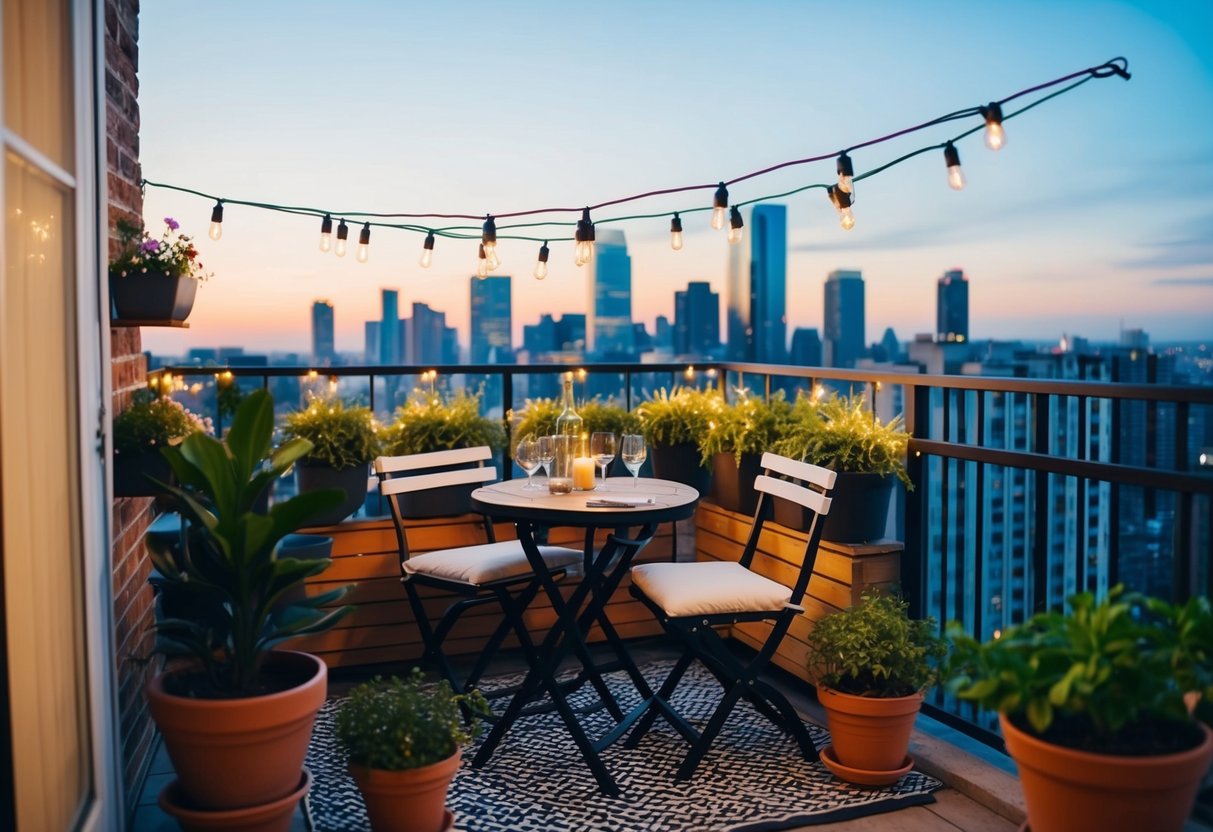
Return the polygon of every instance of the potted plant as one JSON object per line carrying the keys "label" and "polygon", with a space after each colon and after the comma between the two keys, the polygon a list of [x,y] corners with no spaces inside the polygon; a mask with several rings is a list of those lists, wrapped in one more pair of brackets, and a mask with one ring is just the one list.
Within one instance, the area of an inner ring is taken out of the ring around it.
{"label": "potted plant", "polygon": [[339,505],[314,517],[315,525],[329,525],[339,523],[359,508],[366,499],[370,464],[378,454],[379,446],[376,425],[369,407],[348,406],[339,398],[314,397],[305,408],[286,415],[283,430],[285,437],[307,439],[312,447],[295,467],[300,493],[335,488],[343,492],[347,498]]}
{"label": "potted plant", "polygon": [[139,390],[132,397],[132,403],[114,418],[113,425],[114,468],[113,472],[114,496],[121,497],[152,496],[160,493],[154,484],[155,480],[168,481],[172,473],[168,461],[160,452],[162,448],[178,444],[194,432],[212,433],[211,420],[194,415],[180,403],[167,396],[159,396],[150,390]]}
{"label": "potted plant", "polygon": [[807,640],[808,668],[818,687],[818,697],[826,712],[833,745],[822,751],[822,760],[838,777],[861,784],[878,785],[893,783],[913,767],[907,753],[911,730],[923,700],[923,691],[937,681],[939,660],[946,654],[945,642],[937,634],[934,619],[916,620],[908,617],[908,603],[890,594],[864,594],[859,604],[817,620]]}
{"label": "potted plant", "polygon": [[702,465],[698,441],[707,432],[709,423],[726,407],[722,396],[716,389],[706,390],[676,386],[671,393],[662,388],[636,408],[636,414],[640,421],[640,428],[649,446],[654,476],[683,483],[695,488],[702,494],[706,494],[710,483],[711,470]]}
{"label": "potted plant", "polygon": [[[862,396],[821,398],[801,395],[795,403],[783,437],[773,448],[777,454],[833,469],[838,475],[832,494],[837,509],[825,517],[823,539],[842,542],[866,542],[883,537],[895,481],[899,480],[910,490],[913,486],[904,467],[909,437],[899,416],[883,424],[866,405]],[[775,521],[790,528],[804,528],[805,519],[796,507],[777,499],[775,505]]]}
{"label": "potted plant", "polygon": [[[640,421],[636,414],[628,411],[609,399],[605,400],[595,398],[578,404],[576,410],[583,420],[583,431],[587,434],[603,431],[614,433],[618,436],[640,432]],[[531,435],[538,437],[555,434],[557,417],[561,414],[562,404],[558,400],[549,398],[527,399],[525,408],[511,419],[513,438],[511,450],[515,449],[522,438]],[[616,459],[614,465],[617,472],[624,471],[621,460]]]}
{"label": "potted plant", "polygon": [[445,679],[429,687],[422,685],[423,673],[416,667],[406,681],[395,677],[385,682],[380,676],[354,688],[336,716],[336,734],[348,753],[350,773],[361,791],[373,829],[436,832],[451,828],[453,817],[444,809],[448,787],[460,765],[461,745],[474,737],[480,726],[475,716],[488,714],[487,703],[479,691],[457,695]]}
{"label": "potted plant", "polygon": [[236,823],[236,816],[263,816],[274,805],[288,817],[310,781],[302,767],[315,714],[325,699],[327,674],[324,663],[309,654],[272,649],[288,638],[327,630],[352,608],[332,607],[351,587],[342,587],[283,606],[280,601],[299,582],[328,568],[329,559],[301,560],[282,556],[280,542],[340,499],[332,490],[305,494],[275,504],[266,515],[253,511],[258,496],[311,447],[305,439],[294,439],[272,449],[273,403],[267,391],[257,390],[242,402],[224,441],[196,432],[177,445],[163,450],[180,485],[161,485],[186,522],[178,542],[150,535],[145,539],[154,566],[179,598],[189,599],[197,615],[160,619],[156,624],[156,651],[169,659],[166,671],[150,679],[146,690],[152,715],[163,737],[179,781],[161,794],[161,805],[195,829],[200,813],[213,821]]}
{"label": "potted plant", "polygon": [[[506,445],[506,431],[501,421],[480,415],[481,394],[463,391],[445,397],[437,392],[418,390],[396,413],[395,420],[380,432],[383,454],[390,456],[419,454],[442,450],[485,446],[501,451]],[[398,495],[397,499],[408,516],[450,516],[468,512],[466,500],[474,486],[452,486],[447,488],[432,489],[417,497],[407,494]],[[415,501],[424,501],[423,506],[411,505]]]}
{"label": "potted plant", "polygon": [[783,434],[784,427],[791,418],[792,407],[780,391],[768,401],[752,396],[742,389],[738,401],[714,414],[699,441],[701,460],[704,465],[712,465],[713,499],[721,508],[745,514],[753,514],[757,506],[757,493],[753,487],[756,477],[762,473],[761,454],[771,449]]}
{"label": "potted plant", "polygon": [[117,222],[120,253],[109,263],[109,285],[114,319],[165,324],[184,322],[192,310],[198,283],[210,276],[204,270],[191,237],[178,233],[180,225],[172,217],[165,217],[165,233],[158,239],[153,238],[142,226],[124,219]]}
{"label": "potted plant", "polygon": [[1207,723],[1213,692],[1213,614],[1207,597],[1195,597],[1178,606],[1130,592],[1118,585],[1101,600],[1088,592],[1069,598],[1069,612],[1046,611],[1004,631],[1000,637],[981,644],[955,624],[948,630],[953,642],[949,688],[961,698],[998,712],[1007,748],[1018,767],[1032,832],[1122,829],[1181,830],[1191,810],[1198,787],[1213,758],[1213,733]]}

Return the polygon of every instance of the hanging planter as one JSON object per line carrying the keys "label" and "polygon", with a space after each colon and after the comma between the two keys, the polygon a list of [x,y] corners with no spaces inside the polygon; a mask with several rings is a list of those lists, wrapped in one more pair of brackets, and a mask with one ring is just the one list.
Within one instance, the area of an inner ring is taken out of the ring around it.
{"label": "hanging planter", "polygon": [[154,239],[140,226],[120,219],[117,229],[122,250],[109,265],[109,286],[112,305],[112,319],[115,324],[182,326],[192,311],[198,284],[209,276],[204,271],[191,237],[178,233],[179,225],[172,217],[165,217],[166,229],[160,239]]}
{"label": "hanging planter", "polygon": [[110,275],[109,282],[113,321],[154,321],[172,324],[185,322],[192,310],[199,281],[191,277],[166,275],[161,271],[150,270],[146,273],[129,274],[125,277]]}

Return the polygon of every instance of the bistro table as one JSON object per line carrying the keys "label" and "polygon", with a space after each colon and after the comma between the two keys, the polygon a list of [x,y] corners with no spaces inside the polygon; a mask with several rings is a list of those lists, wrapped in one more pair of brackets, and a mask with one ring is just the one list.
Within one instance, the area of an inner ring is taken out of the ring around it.
{"label": "bistro table", "polygon": [[[691,517],[700,495],[694,488],[671,481],[646,478],[610,478],[597,490],[550,495],[543,480],[540,487],[527,489],[525,480],[507,480],[477,489],[470,495],[473,510],[515,524],[521,545],[540,578],[558,618],[539,645],[525,651],[530,670],[474,758],[473,767],[484,766],[526,704],[545,690],[605,795],[617,796],[620,790],[598,755],[604,744],[590,741],[568,702],[564,686],[555,677],[562,660],[575,651],[581,661],[585,678],[592,683],[617,721],[624,718],[585,649],[585,639],[592,624],[598,623],[620,662],[644,699],[653,694],[629,655],[625,644],[609,621],[603,609],[640,550],[651,540],[659,524]],[[546,568],[537,546],[536,533],[549,527],[578,527],[586,529],[583,578],[566,599]],[[603,528],[613,530],[602,547],[595,550],[595,532]],[[616,506],[593,507],[597,501],[616,501]]]}

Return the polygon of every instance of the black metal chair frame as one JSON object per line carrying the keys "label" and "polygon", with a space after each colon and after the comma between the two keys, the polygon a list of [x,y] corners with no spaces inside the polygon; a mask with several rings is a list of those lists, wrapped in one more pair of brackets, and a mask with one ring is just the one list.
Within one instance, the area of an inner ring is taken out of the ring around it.
{"label": "black metal chair frame", "polygon": [[[683,645],[683,652],[655,695],[649,696],[600,742],[601,747],[613,743],[635,726],[624,745],[634,749],[661,715],[692,746],[675,774],[677,780],[689,780],[716,738],[736,703],[744,698],[775,725],[795,739],[806,761],[818,759],[818,749],[790,702],[777,689],[760,679],[794,619],[804,611],[802,602],[814,568],[824,520],[830,506],[829,493],[834,481],[834,473],[817,467],[822,474],[819,480],[809,480],[790,473],[806,465],[765,453],[762,463],[765,473],[754,483],[760,494],[751,530],[739,564],[750,570],[764,524],[773,517],[774,496],[794,499],[796,494],[811,489],[771,477],[774,473],[811,482],[824,500],[819,503],[820,512],[806,506],[811,516],[803,562],[788,604],[778,610],[671,617],[633,582],[630,592],[652,611],[665,630]],[[670,699],[684,674],[696,658],[710,671],[724,689],[724,696],[701,732],[695,729],[670,705]],[[772,622],[772,629],[762,647],[745,661],[729,648],[716,628],[758,621]]]}

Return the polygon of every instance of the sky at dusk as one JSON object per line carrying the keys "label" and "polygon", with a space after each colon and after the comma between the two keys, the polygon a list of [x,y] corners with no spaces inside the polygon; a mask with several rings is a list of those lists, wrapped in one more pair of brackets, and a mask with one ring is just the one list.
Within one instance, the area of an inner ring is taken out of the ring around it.
{"label": "sky at dusk", "polygon": [[[947,268],[963,268],[970,280],[972,338],[1056,339],[1063,333],[1113,341],[1121,326],[1145,328],[1155,341],[1213,338],[1213,37],[1212,2],[722,2],[348,2],[144,2],[140,16],[141,157],[144,177],[230,198],[342,211],[488,213],[596,203],[638,192],[727,179],[783,161],[828,153],[1123,55],[1133,78],[1096,80],[1006,122],[1007,146],[991,153],[978,132],[957,145],[969,186],[959,193],[947,188],[942,154],[933,151],[856,185],[855,229],[846,232],[820,189],[779,200],[788,206],[788,325],[822,327],[822,283],[833,268],[861,268],[867,284],[867,341],[891,325],[902,340],[935,328],[935,281]],[[242,345],[255,350],[310,350],[310,305],[318,297],[334,302],[338,351],[361,351],[364,320],[379,318],[379,289],[399,288],[402,310],[419,300],[445,312],[466,345],[476,241],[438,239],[432,269],[418,268],[423,234],[376,228],[366,265],[318,251],[319,220],[228,205],[220,242],[206,239],[211,202],[148,187],[144,215],[154,235],[167,215],[195,235],[211,280],[200,289],[188,330],[144,330],[144,348],[172,356],[194,346]],[[691,280],[708,280],[723,296],[729,245],[702,212],[685,216],[686,247],[670,250],[667,218],[623,222],[633,268],[633,317],[650,327],[658,313],[673,317],[673,293]],[[585,312],[586,272],[573,266],[572,243],[551,243],[551,275],[541,283],[531,278],[538,243],[503,240],[499,273],[513,275],[515,337],[542,313]],[[783,170],[730,188],[737,201],[835,180],[833,160]],[[954,122],[852,154],[857,173],[963,132]],[[595,218],[695,208],[711,203],[710,189],[595,212]]]}

